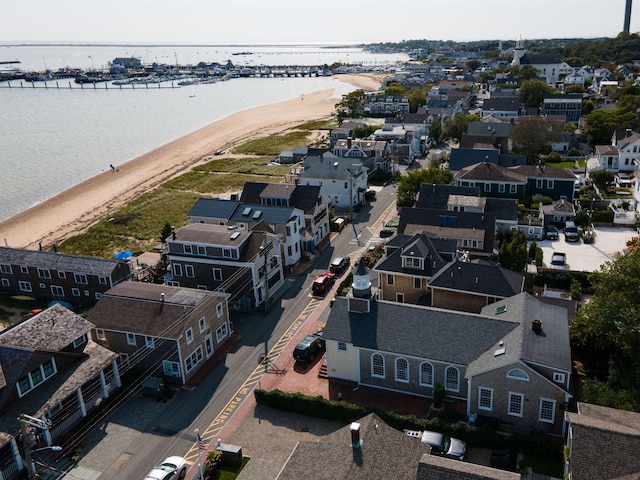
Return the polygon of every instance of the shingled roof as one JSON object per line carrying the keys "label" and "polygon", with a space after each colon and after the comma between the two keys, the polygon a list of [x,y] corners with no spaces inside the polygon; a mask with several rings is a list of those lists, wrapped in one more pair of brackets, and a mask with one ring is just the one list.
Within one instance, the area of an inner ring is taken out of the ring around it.
{"label": "shingled roof", "polygon": [[0,264],[19,265],[38,268],[62,271],[81,273],[98,276],[111,277],[114,271],[119,264],[118,260],[112,260],[89,256],[71,255],[47,251],[21,249],[6,247],[0,247]]}
{"label": "shingled roof", "polygon": [[522,292],[524,287],[524,276],[515,272],[505,269],[496,264],[492,264],[475,260],[468,262],[451,262],[434,275],[430,282],[431,287],[473,294],[503,298],[514,296]]}

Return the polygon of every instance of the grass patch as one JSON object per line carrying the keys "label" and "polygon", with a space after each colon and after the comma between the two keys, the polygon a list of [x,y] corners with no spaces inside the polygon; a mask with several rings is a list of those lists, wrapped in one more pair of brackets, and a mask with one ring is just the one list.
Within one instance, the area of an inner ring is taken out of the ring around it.
{"label": "grass patch", "polygon": [[235,480],[250,459],[249,457],[243,457],[240,465],[234,465],[223,463],[219,468],[219,470],[216,475],[212,477],[212,480]]}
{"label": "grass patch", "polygon": [[290,166],[272,166],[268,165],[272,157],[257,157],[253,158],[225,158],[215,159],[205,164],[194,169],[195,172],[210,173],[210,172],[223,173],[237,173],[257,175],[279,176],[281,180],[289,171]]}
{"label": "grass patch", "polygon": [[[560,168],[567,169],[572,169],[576,168],[576,162],[574,161],[564,161],[562,162],[549,162],[548,165]],[[578,168],[583,169],[584,169],[586,165],[586,161],[584,160],[578,160]]]}
{"label": "grass patch", "polygon": [[310,141],[310,136],[308,131],[301,131],[297,130],[281,135],[274,135],[249,141],[237,147],[233,148],[232,153],[238,154],[257,155],[266,155],[277,156],[283,151],[288,150],[292,150],[296,147],[302,145],[307,145]]}
{"label": "grass patch", "polygon": [[337,123],[331,120],[316,120],[318,121],[313,121],[302,124],[296,127],[295,129],[300,130],[329,130],[338,127]]}

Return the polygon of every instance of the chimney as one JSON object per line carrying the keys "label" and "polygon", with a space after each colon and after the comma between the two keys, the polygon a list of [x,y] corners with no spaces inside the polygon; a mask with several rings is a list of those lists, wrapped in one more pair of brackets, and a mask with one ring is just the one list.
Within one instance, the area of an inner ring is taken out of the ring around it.
{"label": "chimney", "polygon": [[542,321],[539,319],[533,319],[532,322],[532,329],[534,332],[538,332],[542,331]]}
{"label": "chimney", "polygon": [[165,294],[163,293],[161,293],[161,302],[164,303],[165,299]]}
{"label": "chimney", "polygon": [[360,424],[355,422],[353,422],[350,427],[352,448],[359,448],[362,444],[362,442],[360,438]]}
{"label": "chimney", "polygon": [[352,139],[349,135],[349,137],[347,137],[347,147],[350,148],[352,147]]}

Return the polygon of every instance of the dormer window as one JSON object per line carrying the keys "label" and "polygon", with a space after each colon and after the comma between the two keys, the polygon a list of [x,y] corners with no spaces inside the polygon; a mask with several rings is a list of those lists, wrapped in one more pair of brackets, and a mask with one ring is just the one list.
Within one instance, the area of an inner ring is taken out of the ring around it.
{"label": "dormer window", "polygon": [[22,397],[56,373],[56,367],[53,357],[45,363],[41,365],[17,381],[16,385],[19,397]]}
{"label": "dormer window", "polygon": [[424,267],[424,259],[422,258],[417,258],[413,257],[403,256],[403,267],[408,268],[412,268],[423,269]]}
{"label": "dormer window", "polygon": [[81,345],[87,342],[87,336],[88,335],[84,334],[82,336],[76,339],[73,343],[73,348],[76,348]]}

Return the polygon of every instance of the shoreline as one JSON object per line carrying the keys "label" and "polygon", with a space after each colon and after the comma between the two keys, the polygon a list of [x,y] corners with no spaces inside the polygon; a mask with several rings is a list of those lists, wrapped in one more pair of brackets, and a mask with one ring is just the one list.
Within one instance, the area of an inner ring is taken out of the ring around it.
{"label": "shoreline", "polygon": [[[186,172],[218,149],[228,149],[252,139],[284,132],[302,123],[331,117],[338,99],[332,98],[333,90],[324,90],[307,94],[303,97],[238,112],[145,153],[118,166],[114,171],[108,170],[82,182],[0,223],[0,234],[3,244],[15,248],[38,248],[40,243],[45,249],[84,231],[105,216],[141,195],[157,187],[166,181]],[[382,75],[353,74],[339,75],[339,80],[369,91],[376,91],[382,83]]]}

